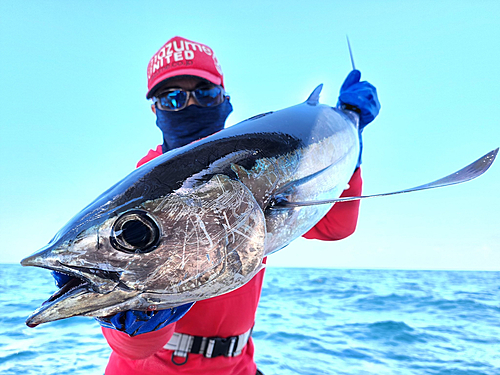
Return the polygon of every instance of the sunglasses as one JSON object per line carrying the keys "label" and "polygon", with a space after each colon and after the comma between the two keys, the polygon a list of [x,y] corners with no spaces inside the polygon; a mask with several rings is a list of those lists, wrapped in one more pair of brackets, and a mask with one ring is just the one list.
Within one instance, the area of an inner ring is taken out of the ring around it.
{"label": "sunglasses", "polygon": [[186,90],[179,88],[172,88],[158,94],[153,97],[153,101],[158,109],[169,111],[178,111],[184,109],[187,105],[191,96],[194,98],[198,105],[205,107],[211,107],[219,105],[225,100],[225,90],[220,86],[212,86],[210,87],[199,88],[192,90]]}

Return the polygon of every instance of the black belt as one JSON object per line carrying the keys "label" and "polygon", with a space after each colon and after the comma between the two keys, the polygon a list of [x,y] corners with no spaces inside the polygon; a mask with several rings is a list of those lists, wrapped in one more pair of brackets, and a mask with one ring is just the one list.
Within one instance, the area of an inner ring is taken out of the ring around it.
{"label": "black belt", "polygon": [[[174,364],[181,365],[186,363],[189,353],[200,354],[208,358],[213,358],[223,355],[227,357],[239,356],[251,336],[252,330],[251,328],[250,330],[240,335],[225,338],[215,337],[209,337],[193,336],[176,332],[164,347],[164,349],[173,350],[172,357],[172,361]],[[174,356],[184,357],[185,361],[181,363],[175,363]]]}

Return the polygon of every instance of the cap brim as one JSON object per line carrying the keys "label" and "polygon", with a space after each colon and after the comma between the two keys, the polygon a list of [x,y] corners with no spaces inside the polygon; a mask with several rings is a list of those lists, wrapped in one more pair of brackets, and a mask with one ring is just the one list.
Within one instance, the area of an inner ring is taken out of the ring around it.
{"label": "cap brim", "polygon": [[153,94],[165,80],[175,77],[180,76],[186,75],[198,77],[205,79],[217,85],[222,85],[222,80],[220,77],[203,70],[195,69],[190,69],[180,69],[170,72],[163,74],[156,78],[153,82],[152,89],[148,90],[146,98],[149,99],[153,96]]}

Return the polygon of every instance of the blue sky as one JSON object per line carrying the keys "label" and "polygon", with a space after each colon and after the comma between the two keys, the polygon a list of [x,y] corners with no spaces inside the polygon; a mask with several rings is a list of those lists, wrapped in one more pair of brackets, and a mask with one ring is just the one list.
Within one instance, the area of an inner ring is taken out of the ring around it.
{"label": "blue sky", "polygon": [[[381,115],[364,132],[363,176],[365,194],[391,191],[430,182],[462,167],[500,145],[499,103],[500,99],[500,1],[270,1],[235,2],[215,1],[166,2],[112,1],[0,1],[0,165],[0,262],[16,262],[44,245],[69,219],[104,190],[130,172],[145,153],[162,141],[146,98],[146,68],[150,57],[172,36],[179,35],[212,46],[222,64],[226,86],[235,109],[227,124],[232,124],[259,113],[301,103],[318,83],[325,83],[321,102],[335,105],[340,84],[351,69],[345,38],[348,33],[353,47],[356,64],[365,79],[376,85],[382,105]],[[358,229],[349,239],[332,243],[300,240],[268,259],[271,266],[500,270],[499,198],[500,170],[499,161],[483,177],[465,184],[437,190],[363,201]]]}

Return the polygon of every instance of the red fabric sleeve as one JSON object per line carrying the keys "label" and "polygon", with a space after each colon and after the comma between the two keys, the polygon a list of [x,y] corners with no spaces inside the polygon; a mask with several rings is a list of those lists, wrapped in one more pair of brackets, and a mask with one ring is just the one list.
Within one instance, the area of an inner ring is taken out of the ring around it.
{"label": "red fabric sleeve", "polygon": [[160,145],[159,144],[155,150],[150,149],[147,155],[140,159],[136,166],[137,168],[148,162],[161,155],[162,155],[162,146]]}
{"label": "red fabric sleeve", "polygon": [[[309,231],[303,237],[309,239],[316,239],[328,241],[339,240],[347,237],[354,233],[357,224],[360,201],[356,201],[340,202],[335,204],[329,212]],[[360,196],[362,189],[362,181],[360,168],[357,168],[349,182],[349,188],[342,193],[341,197]]]}
{"label": "red fabric sleeve", "polygon": [[101,327],[104,335],[109,345],[115,353],[124,358],[135,360],[148,358],[159,350],[169,341],[173,334],[176,324],[174,323],[159,330],[146,333],[133,337],[128,336],[127,334],[113,329]]}

